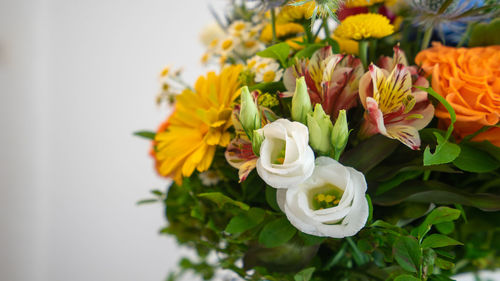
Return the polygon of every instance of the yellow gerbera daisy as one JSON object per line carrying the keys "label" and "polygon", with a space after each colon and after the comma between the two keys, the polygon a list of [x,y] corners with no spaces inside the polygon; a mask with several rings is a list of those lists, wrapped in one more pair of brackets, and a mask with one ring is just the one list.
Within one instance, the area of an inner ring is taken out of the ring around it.
{"label": "yellow gerbera daisy", "polygon": [[232,110],[231,105],[240,94],[240,84],[238,78],[243,66],[239,65],[233,65],[223,69],[219,76],[211,71],[206,76],[201,76],[197,81],[193,90],[186,89],[178,96],[174,112],[168,120],[168,126],[156,134],[154,155],[157,162],[157,168],[160,175],[171,177],[178,183],[182,183],[182,177],[189,177],[196,168],[200,172],[207,171],[212,162],[217,146],[227,146],[230,141],[230,134],[226,131],[232,124],[230,117]]}
{"label": "yellow gerbera daisy", "polygon": [[390,22],[388,18],[384,16],[379,14],[369,13],[359,14],[347,17],[346,19],[342,21],[335,31],[335,35],[339,37],[356,40],[360,40],[372,38],[381,38],[390,35],[394,33],[394,26]]}
{"label": "yellow gerbera daisy", "polygon": [[291,22],[301,21],[306,19],[310,19],[312,17],[314,10],[316,6],[314,2],[308,2],[300,6],[292,5],[285,5],[280,11],[276,18],[276,23],[281,24]]}
{"label": "yellow gerbera daisy", "polygon": [[[277,24],[276,27],[276,35],[278,39],[281,39],[297,35],[297,34],[305,32],[304,31],[304,29],[302,25],[295,23],[286,23],[284,24]],[[272,33],[272,28],[271,24],[267,24],[264,28],[261,33],[260,40],[266,43],[270,43],[271,42],[273,38]]]}

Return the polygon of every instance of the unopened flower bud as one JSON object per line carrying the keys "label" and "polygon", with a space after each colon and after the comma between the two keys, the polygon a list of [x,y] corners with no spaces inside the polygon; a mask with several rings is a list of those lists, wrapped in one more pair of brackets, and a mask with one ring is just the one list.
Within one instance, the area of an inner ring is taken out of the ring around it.
{"label": "unopened flower bud", "polygon": [[309,131],[309,141],[312,148],[316,151],[322,155],[328,155],[331,149],[331,140],[330,140],[332,133],[333,125],[328,115],[324,111],[320,104],[316,104],[315,108],[313,113],[307,114],[307,124]]}
{"label": "unopened flower bud", "polygon": [[248,137],[252,140],[253,131],[261,128],[261,120],[259,112],[254,100],[247,86],[241,87],[241,108],[240,112],[239,119],[244,130]]}
{"label": "unopened flower bud", "polygon": [[304,77],[301,77],[296,80],[296,87],[294,95],[292,99],[292,105],[291,114],[292,120],[300,122],[306,125],[307,121],[307,114],[312,111],[312,107],[309,95],[307,90],[307,86]]}
{"label": "unopened flower bud", "polygon": [[252,142],[252,148],[255,155],[260,156],[260,148],[262,143],[264,139],[264,137],[262,129],[258,129],[260,130],[255,130],[253,131]]}
{"label": "unopened flower bud", "polygon": [[334,158],[338,160],[341,154],[345,148],[347,144],[349,135],[348,122],[347,124],[346,110],[340,110],[336,121],[333,127],[331,138],[331,143],[334,149]]}

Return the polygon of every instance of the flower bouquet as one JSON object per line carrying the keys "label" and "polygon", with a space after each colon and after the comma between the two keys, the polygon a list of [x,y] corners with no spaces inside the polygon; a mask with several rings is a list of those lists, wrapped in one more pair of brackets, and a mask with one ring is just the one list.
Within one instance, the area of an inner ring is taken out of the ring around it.
{"label": "flower bouquet", "polygon": [[216,278],[222,269],[234,273],[233,280],[394,280],[398,281],[431,280],[437,281],[452,280],[456,274],[500,267],[500,125],[500,36],[499,5],[494,1],[417,0],[402,1],[365,0],[231,1],[223,17],[214,12],[217,24],[206,28],[200,37],[208,49],[200,61],[215,70],[200,76],[193,86],[183,82],[181,72],[168,67],[161,72],[161,89],[157,102],[170,104],[174,111],[155,132],[142,131],[135,134],[152,140],[151,154],[159,174],[173,180],[166,190],[152,190],[154,197],[140,202],[162,202],[168,223],[160,232],[175,237],[178,243],[196,250],[197,258],[180,260],[179,271],[171,273],[168,280],[175,280],[190,270],[206,280]]}

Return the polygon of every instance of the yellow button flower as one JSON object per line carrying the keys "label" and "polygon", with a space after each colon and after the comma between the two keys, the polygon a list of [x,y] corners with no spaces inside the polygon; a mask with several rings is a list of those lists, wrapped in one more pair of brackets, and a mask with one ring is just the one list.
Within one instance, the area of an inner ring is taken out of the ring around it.
{"label": "yellow button flower", "polygon": [[347,17],[344,21],[342,21],[335,31],[335,35],[339,37],[356,40],[360,40],[374,38],[381,38],[390,35],[394,33],[394,26],[390,22],[388,18],[379,14],[368,13],[364,14],[359,14]]}

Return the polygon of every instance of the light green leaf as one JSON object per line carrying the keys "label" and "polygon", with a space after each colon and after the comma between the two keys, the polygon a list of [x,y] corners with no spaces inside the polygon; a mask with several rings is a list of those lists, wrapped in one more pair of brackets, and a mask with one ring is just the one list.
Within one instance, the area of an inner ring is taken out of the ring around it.
{"label": "light green leaf", "polygon": [[422,258],[419,244],[415,238],[411,236],[401,236],[394,242],[393,249],[394,257],[400,266],[405,270],[411,272],[418,272],[420,267]]}
{"label": "light green leaf", "polygon": [[284,244],[290,240],[294,236],[297,231],[289,222],[286,217],[283,217],[272,221],[265,225],[261,232],[259,236],[259,243],[269,248],[276,247]]}
{"label": "light green leaf", "polygon": [[498,18],[488,23],[478,23],[473,26],[470,37],[468,45],[471,47],[479,46],[500,45],[500,37],[497,35],[500,34],[500,19]]}
{"label": "light green leaf", "polygon": [[151,131],[138,131],[133,133],[136,137],[137,136],[147,139],[154,140],[156,133]]}
{"label": "light green leaf", "polygon": [[426,218],[422,224],[418,228],[418,237],[420,238],[424,236],[430,229],[432,225],[445,222],[453,221],[459,218],[461,213],[460,210],[455,209],[447,207],[438,207],[431,212]]}
{"label": "light green leaf", "polygon": [[294,59],[309,58],[319,49],[325,46],[321,44],[312,44],[301,50],[295,54]]}
{"label": "light green leaf", "polygon": [[275,59],[279,61],[283,67],[287,67],[287,63],[286,63],[288,56],[290,52],[290,47],[287,43],[283,42],[283,43],[276,44],[271,46],[264,50],[257,53],[258,56],[267,58],[271,58]]}
{"label": "light green leaf", "polygon": [[245,212],[236,216],[231,219],[226,228],[225,231],[231,234],[241,233],[254,227],[261,223],[264,219],[265,215],[265,210],[258,208],[252,208],[247,212]]}
{"label": "light green leaf", "polygon": [[445,138],[438,133],[433,133],[436,137],[437,141],[437,145],[435,149],[434,153],[431,153],[429,145],[424,149],[424,166],[444,164],[449,163],[455,160],[459,156],[460,152],[460,147],[456,144],[448,142]]}
{"label": "light green leaf", "polygon": [[453,162],[453,164],[462,170],[469,172],[477,173],[481,173],[493,171],[500,167],[500,162],[491,156],[487,153],[483,151],[466,144],[461,144],[460,146],[461,150],[460,154]]}
{"label": "light green leaf", "polygon": [[198,194],[198,197],[202,198],[207,199],[217,204],[219,208],[221,208],[226,204],[228,204],[236,206],[244,210],[249,210],[250,208],[248,205],[242,202],[234,200],[220,192],[211,192],[209,193],[204,193]]}
{"label": "light green leaf", "polygon": [[421,246],[424,248],[437,248],[456,245],[463,245],[462,243],[456,240],[444,235],[440,234],[431,234],[430,236],[426,237],[423,241]]}
{"label": "light green leaf", "polygon": [[313,267],[308,268],[304,269],[295,275],[294,278],[295,281],[310,281],[313,274],[315,270],[315,268]]}

